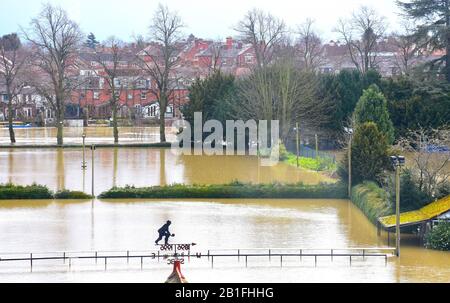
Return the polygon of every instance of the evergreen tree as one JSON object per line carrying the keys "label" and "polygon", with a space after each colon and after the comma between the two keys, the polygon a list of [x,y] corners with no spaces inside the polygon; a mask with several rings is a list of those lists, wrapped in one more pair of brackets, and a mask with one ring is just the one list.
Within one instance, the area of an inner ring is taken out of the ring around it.
{"label": "evergreen tree", "polygon": [[189,87],[189,103],[182,108],[182,112],[186,120],[193,124],[195,112],[203,112],[203,121],[214,119],[218,120],[224,123],[227,119],[231,118],[232,109],[230,107],[230,101],[235,92],[235,78],[231,75],[226,75],[219,71],[217,71],[205,79],[201,79],[197,78],[195,82]]}
{"label": "evergreen tree", "polygon": [[387,101],[383,94],[380,90],[377,85],[371,85],[368,89],[364,90],[363,94],[357,104],[355,108],[354,116],[355,122],[358,125],[368,122],[372,122],[376,123],[379,131],[385,135],[388,144],[392,144],[394,140],[394,129],[392,121],[390,119],[387,105]]}
{"label": "evergreen tree", "polygon": [[96,39],[95,35],[91,32],[87,37],[87,39],[85,43],[85,47],[86,46],[90,48],[95,49],[96,47],[99,43]]}
{"label": "evergreen tree", "polygon": [[424,39],[426,42],[424,46],[434,50],[439,49],[445,50],[447,53],[437,60],[432,61],[430,65],[445,63],[444,72],[447,82],[450,82],[450,59],[449,55],[450,49],[450,0],[411,0],[409,1],[397,1],[397,3],[403,11],[408,19],[415,21],[418,25],[413,35],[419,39]]}
{"label": "evergreen tree", "polygon": [[383,171],[389,167],[388,146],[386,138],[378,129],[377,125],[372,122],[367,122],[357,126],[354,136],[352,147],[352,181],[354,185],[366,181],[373,181],[380,182]]}

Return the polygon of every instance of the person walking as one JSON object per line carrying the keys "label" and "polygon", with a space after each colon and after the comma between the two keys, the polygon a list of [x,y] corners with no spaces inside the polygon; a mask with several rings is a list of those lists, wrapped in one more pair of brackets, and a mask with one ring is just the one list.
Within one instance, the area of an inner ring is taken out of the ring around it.
{"label": "person walking", "polygon": [[155,242],[156,245],[158,245],[159,241],[164,237],[165,244],[168,244],[168,240],[170,236],[175,236],[175,235],[170,233],[169,228],[170,224],[171,226],[171,222],[169,219],[158,231],[159,236],[157,240]]}

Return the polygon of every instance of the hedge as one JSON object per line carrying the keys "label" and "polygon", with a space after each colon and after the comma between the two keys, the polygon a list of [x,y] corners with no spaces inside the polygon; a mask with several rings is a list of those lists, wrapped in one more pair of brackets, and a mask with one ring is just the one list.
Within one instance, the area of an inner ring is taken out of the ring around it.
{"label": "hedge", "polygon": [[339,183],[333,184],[305,185],[301,183],[297,184],[280,184],[276,183],[268,184],[252,184],[248,183],[232,182],[233,183],[218,185],[182,185],[178,184],[165,186],[158,186],[137,188],[132,186],[120,187],[116,187],[100,194],[98,198],[147,198],[151,199],[166,198],[171,198],[175,199],[182,198],[309,198],[316,199],[325,198],[342,199],[347,198],[345,185]]}
{"label": "hedge", "polygon": [[74,191],[64,190],[54,193],[45,186],[35,184],[24,186],[9,183],[7,184],[0,184],[0,200],[13,200],[26,199],[30,200],[43,199],[90,199],[91,196],[79,191]]}
{"label": "hedge", "polygon": [[392,214],[392,208],[386,192],[386,191],[381,188],[374,182],[366,181],[362,183],[353,187],[352,190],[352,202],[360,209],[373,224],[377,224],[378,218]]}

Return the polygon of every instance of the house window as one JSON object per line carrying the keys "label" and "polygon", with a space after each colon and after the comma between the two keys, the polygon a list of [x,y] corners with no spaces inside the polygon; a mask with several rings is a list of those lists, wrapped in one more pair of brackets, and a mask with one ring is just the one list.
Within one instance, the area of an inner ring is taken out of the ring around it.
{"label": "house window", "polygon": [[140,94],[141,100],[145,100],[147,97],[147,93],[145,92],[141,92],[141,96]]}
{"label": "house window", "polygon": [[2,101],[6,102],[7,100],[8,102],[8,95],[4,94],[3,96],[2,94]]}
{"label": "house window", "polygon": [[120,96],[120,92],[119,91],[115,91],[114,94],[115,98],[119,98]]}
{"label": "house window", "polygon": [[120,79],[114,78],[114,86],[118,87],[122,84],[121,83]]}
{"label": "house window", "polygon": [[148,109],[147,114],[151,117],[155,117],[157,112],[157,105],[151,105]]}
{"label": "house window", "polygon": [[246,55],[245,58],[245,62],[248,63],[252,63],[253,61],[253,56],[249,55]]}
{"label": "house window", "polygon": [[25,117],[32,117],[32,109],[30,108],[25,108],[23,109]]}
{"label": "house window", "polygon": [[136,83],[136,87],[139,88],[146,88],[146,82],[147,84],[146,80],[140,79],[141,80],[137,80]]}
{"label": "house window", "polygon": [[98,100],[99,98],[99,92],[98,91],[94,91],[93,94],[93,99]]}
{"label": "house window", "polygon": [[128,100],[132,100],[133,98],[133,93],[128,93],[127,96]]}

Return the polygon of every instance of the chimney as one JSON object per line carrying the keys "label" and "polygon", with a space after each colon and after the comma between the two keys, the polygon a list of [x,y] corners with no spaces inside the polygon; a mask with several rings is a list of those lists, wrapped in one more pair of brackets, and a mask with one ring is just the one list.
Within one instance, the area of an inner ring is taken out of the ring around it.
{"label": "chimney", "polygon": [[226,49],[232,49],[233,45],[233,38],[231,37],[227,37],[226,40]]}

